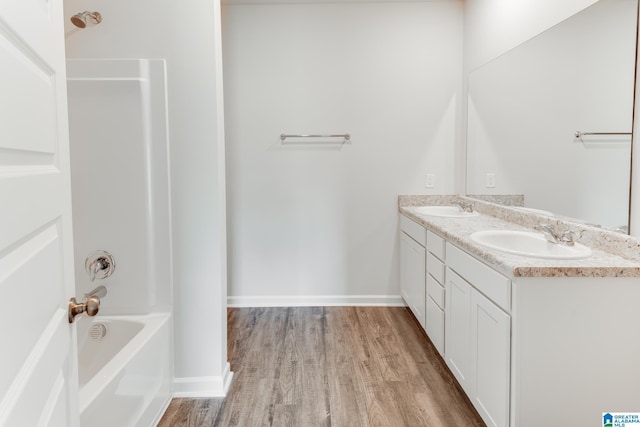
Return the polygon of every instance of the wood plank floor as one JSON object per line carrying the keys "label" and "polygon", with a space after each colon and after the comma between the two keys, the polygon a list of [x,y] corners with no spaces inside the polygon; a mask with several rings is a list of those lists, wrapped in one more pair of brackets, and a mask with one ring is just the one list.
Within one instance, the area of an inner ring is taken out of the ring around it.
{"label": "wood plank floor", "polygon": [[284,426],[301,427],[324,426],[409,426],[461,426],[468,427],[485,425],[437,353],[407,309],[395,307],[294,307],[290,308],[245,308],[228,310],[228,349],[231,367],[235,374],[231,388],[225,399],[174,399],[158,426]]}

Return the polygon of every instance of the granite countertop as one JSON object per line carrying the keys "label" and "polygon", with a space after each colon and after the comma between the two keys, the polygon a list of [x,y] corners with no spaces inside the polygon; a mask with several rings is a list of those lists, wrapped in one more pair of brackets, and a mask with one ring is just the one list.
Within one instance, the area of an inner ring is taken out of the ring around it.
{"label": "granite countertop", "polygon": [[534,225],[541,222],[566,223],[561,220],[553,220],[530,213],[523,213],[510,208],[476,200],[471,200],[480,215],[466,218],[453,218],[429,216],[416,213],[414,208],[425,205],[449,205],[453,198],[466,198],[459,196],[445,196],[423,200],[417,199],[413,196],[400,196],[399,201],[399,209],[400,213],[431,230],[501,272],[511,277],[640,277],[640,241],[632,237],[579,224],[565,223],[578,234],[577,241],[591,248],[594,254],[587,259],[569,260],[542,259],[516,255],[490,249],[473,242],[469,236],[474,232],[483,230],[502,229],[532,231]]}

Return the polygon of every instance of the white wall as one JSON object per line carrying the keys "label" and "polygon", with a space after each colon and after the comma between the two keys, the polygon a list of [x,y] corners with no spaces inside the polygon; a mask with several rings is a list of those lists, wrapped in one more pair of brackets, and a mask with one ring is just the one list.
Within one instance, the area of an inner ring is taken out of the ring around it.
{"label": "white wall", "polygon": [[[462,2],[450,2],[274,5],[225,5],[223,20],[225,75],[229,225],[230,304],[241,304],[398,302],[397,194],[450,193],[454,190],[454,149],[460,133],[460,96],[462,73]],[[282,133],[351,133],[353,139],[347,144],[282,145],[278,136]],[[436,188],[425,189],[425,173],[436,174]]]}
{"label": "white wall", "polygon": [[592,0],[465,0],[465,70],[471,71],[527,40],[542,32],[597,1]]}
{"label": "white wall", "polygon": [[222,96],[219,49],[220,37],[220,10],[217,1],[191,0],[185,2],[144,0],[124,3],[89,0],[65,0],[65,18],[85,10],[96,10],[103,14],[103,23],[79,31],[67,23],[67,56],[75,58],[165,58],[167,62],[172,196],[172,225],[173,229],[175,361],[176,391],[183,394],[209,395],[222,393],[228,365],[226,359],[226,278],[224,177],[223,122],[220,102]]}

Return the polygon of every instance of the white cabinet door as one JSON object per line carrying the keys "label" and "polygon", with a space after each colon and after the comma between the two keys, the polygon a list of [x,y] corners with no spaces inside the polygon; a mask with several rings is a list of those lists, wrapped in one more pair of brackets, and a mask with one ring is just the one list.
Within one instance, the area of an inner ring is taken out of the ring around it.
{"label": "white cabinet door", "polygon": [[507,426],[509,421],[510,362],[510,316],[477,291],[473,290],[471,296],[471,359],[475,365],[473,370],[475,374],[475,391],[471,398],[474,405],[488,426]]}
{"label": "white cabinet door", "polygon": [[510,316],[484,296],[471,285],[451,270],[447,269],[446,277],[445,338],[445,359],[449,367],[488,426],[507,426],[509,419],[510,373],[510,336],[511,331]]}
{"label": "white cabinet door", "polygon": [[475,390],[472,400],[474,405],[488,426],[509,426],[509,386],[511,362],[511,317],[474,289],[471,295],[471,359],[475,365]]}
{"label": "white cabinet door", "polygon": [[402,296],[423,328],[425,327],[425,275],[426,271],[425,266],[425,249],[402,231],[400,252],[401,260],[401,292]]}
{"label": "white cabinet door", "polygon": [[74,291],[69,160],[66,101],[62,0],[1,0],[0,6],[0,335],[2,342],[0,373],[0,426],[79,426],[74,327],[68,324],[67,304]]}
{"label": "white cabinet door", "polygon": [[472,287],[464,280],[451,270],[447,269],[446,273],[445,336],[445,360],[452,372],[467,394],[471,397],[474,389],[471,353],[471,303]]}

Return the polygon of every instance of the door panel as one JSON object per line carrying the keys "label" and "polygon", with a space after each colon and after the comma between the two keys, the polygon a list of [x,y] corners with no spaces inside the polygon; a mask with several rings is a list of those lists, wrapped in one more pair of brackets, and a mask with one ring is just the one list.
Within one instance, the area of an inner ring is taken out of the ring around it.
{"label": "door panel", "polygon": [[38,152],[53,152],[55,145],[55,96],[55,86],[53,80],[52,70],[45,65],[25,46],[20,43],[13,44],[8,38],[12,35],[7,31],[0,30],[3,36],[0,40],[0,60],[3,65],[2,76],[0,80],[0,92],[9,99],[15,100],[26,99],[32,100],[29,104],[19,103],[0,103],[0,114],[3,119],[3,125],[0,129],[0,138],[5,148]]}
{"label": "door panel", "polygon": [[[69,329],[66,310],[58,309],[52,317],[49,323],[31,352],[18,372],[6,396],[0,405],[0,426],[31,426],[57,424],[66,420],[66,399],[65,384],[68,373],[65,367],[70,342]],[[65,412],[50,410],[61,405],[65,408]],[[65,418],[53,420],[49,418],[54,414]],[[44,424],[38,424],[39,420],[44,420]]]}
{"label": "door panel", "polygon": [[472,395],[474,389],[471,360],[471,297],[472,287],[463,279],[451,270],[447,268],[446,275],[446,289],[445,322],[446,326],[445,339],[445,361],[458,381],[468,395]]}
{"label": "door panel", "polygon": [[475,392],[472,398],[472,402],[488,426],[507,426],[509,422],[510,372],[510,316],[474,289],[472,296],[472,302],[471,313],[473,330],[471,343],[472,359],[476,363],[475,370]]}
{"label": "door panel", "polygon": [[401,236],[401,289],[403,297],[422,327],[425,328],[425,291],[426,293],[425,276],[426,272],[425,265],[425,249],[402,231]]}
{"label": "door panel", "polygon": [[[51,167],[47,170],[40,167],[37,172],[28,172],[29,166],[12,166],[9,171],[7,165],[0,163],[0,193],[2,197],[2,207],[0,211],[0,223],[2,227],[2,233],[0,233],[0,253],[13,250],[23,242],[33,237],[42,227],[46,227],[59,220],[63,200],[55,196],[63,184],[60,172],[55,168]],[[0,151],[2,145],[4,141],[0,140]]]}
{"label": "door panel", "polygon": [[0,368],[0,427],[27,426],[79,426],[74,327],[68,324],[67,303],[74,292],[72,247],[68,133],[67,126],[63,21],[61,0],[1,0],[0,5],[0,171],[0,334],[4,343]]}

